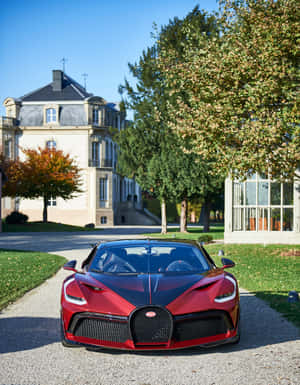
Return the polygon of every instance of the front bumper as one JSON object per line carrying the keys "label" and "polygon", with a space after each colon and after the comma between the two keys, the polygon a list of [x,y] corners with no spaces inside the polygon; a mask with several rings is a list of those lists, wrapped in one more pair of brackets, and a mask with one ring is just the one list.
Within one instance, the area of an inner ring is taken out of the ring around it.
{"label": "front bumper", "polygon": [[[230,316],[226,311],[218,310],[213,310],[176,316],[172,316],[167,309],[152,306],[137,308],[129,317],[123,316],[116,316],[96,313],[84,312],[74,314],[64,332],[65,339],[69,344],[73,343],[77,345],[112,348],[130,350],[169,350],[186,348],[196,346],[208,347],[235,342],[238,338],[238,320],[234,324]],[[158,313],[159,319],[155,320],[145,318],[145,313],[154,310]],[[234,313],[238,314],[238,309],[235,309]]]}

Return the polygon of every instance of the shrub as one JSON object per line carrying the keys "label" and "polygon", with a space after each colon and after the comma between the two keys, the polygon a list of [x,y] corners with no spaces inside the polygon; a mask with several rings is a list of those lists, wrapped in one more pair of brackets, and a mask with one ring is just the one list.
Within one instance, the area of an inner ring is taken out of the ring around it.
{"label": "shrub", "polygon": [[95,228],[95,224],[93,223],[89,223],[84,226],[86,228],[94,229]]}
{"label": "shrub", "polygon": [[199,242],[208,243],[212,241],[213,239],[214,238],[210,235],[206,234],[199,236],[198,240]]}
{"label": "shrub", "polygon": [[17,211],[13,211],[12,213],[8,215],[5,219],[6,224],[23,224],[27,222],[28,220],[28,216]]}

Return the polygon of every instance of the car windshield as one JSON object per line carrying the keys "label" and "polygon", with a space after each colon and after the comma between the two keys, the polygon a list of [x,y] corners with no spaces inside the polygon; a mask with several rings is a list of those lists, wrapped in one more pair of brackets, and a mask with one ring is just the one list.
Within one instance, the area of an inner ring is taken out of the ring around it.
{"label": "car windshield", "polygon": [[94,272],[124,274],[161,273],[200,273],[209,270],[210,266],[207,260],[200,250],[194,246],[178,245],[135,246],[131,245],[122,247],[104,247],[99,249],[90,266],[89,270]]}

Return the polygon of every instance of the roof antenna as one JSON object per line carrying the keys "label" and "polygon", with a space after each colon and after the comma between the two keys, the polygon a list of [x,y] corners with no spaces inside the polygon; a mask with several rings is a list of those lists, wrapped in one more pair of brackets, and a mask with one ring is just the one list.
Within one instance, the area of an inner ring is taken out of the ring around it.
{"label": "roof antenna", "polygon": [[60,61],[63,63],[63,73],[65,73],[65,64],[67,60],[64,56]]}
{"label": "roof antenna", "polygon": [[83,73],[82,75],[84,79],[84,88],[86,91],[86,80],[88,76],[88,74],[87,73]]}

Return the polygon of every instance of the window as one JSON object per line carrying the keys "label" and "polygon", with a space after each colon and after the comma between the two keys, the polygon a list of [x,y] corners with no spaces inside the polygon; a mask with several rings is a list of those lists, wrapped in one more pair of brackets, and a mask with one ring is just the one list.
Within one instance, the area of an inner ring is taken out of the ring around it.
{"label": "window", "polygon": [[56,113],[56,109],[54,108],[47,108],[46,111],[46,123],[52,123],[57,121]]}
{"label": "window", "polygon": [[10,159],[11,157],[12,159],[12,140],[10,139],[6,139],[4,145],[4,152],[6,157]]}
{"label": "window", "polygon": [[56,142],[54,140],[50,140],[46,142],[46,147],[51,150],[54,149],[56,149]]}
{"label": "window", "polygon": [[94,108],[93,111],[93,124],[95,125],[99,125],[99,113],[98,109]]}
{"label": "window", "polygon": [[56,206],[57,205],[56,198],[52,198],[52,197],[47,201],[47,205],[50,206]]}
{"label": "window", "polygon": [[107,217],[105,216],[101,216],[101,220],[100,218],[101,224],[107,224]]}
{"label": "window", "polygon": [[100,165],[100,143],[98,142],[92,142],[92,162],[94,167],[99,167]]}
{"label": "window", "polygon": [[108,186],[108,182],[107,177],[103,178],[100,178],[99,181],[99,189],[100,203],[100,207],[107,207],[107,203],[108,192],[107,194]]}
{"label": "window", "polygon": [[294,231],[294,188],[292,183],[282,183],[270,180],[264,175],[258,175],[254,174],[244,182],[233,181],[233,231]]}

